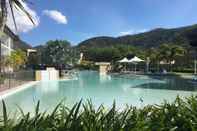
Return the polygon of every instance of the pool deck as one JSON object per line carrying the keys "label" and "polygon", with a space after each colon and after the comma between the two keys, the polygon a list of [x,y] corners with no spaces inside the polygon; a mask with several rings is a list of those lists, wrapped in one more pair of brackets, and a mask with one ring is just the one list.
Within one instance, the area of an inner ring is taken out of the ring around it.
{"label": "pool deck", "polygon": [[181,78],[188,79],[192,79],[190,80],[194,79],[195,75],[192,73],[174,73],[177,75],[181,77]]}
{"label": "pool deck", "polygon": [[33,81],[26,83],[16,87],[4,90],[0,92],[0,100],[1,100],[7,97],[8,96],[9,96],[15,93],[26,89],[38,83],[40,81]]}

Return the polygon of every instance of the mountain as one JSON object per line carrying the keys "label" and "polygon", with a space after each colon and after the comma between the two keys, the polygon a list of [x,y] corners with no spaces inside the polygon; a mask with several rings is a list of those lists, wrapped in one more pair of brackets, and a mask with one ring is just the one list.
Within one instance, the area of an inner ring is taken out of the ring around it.
{"label": "mountain", "polygon": [[133,35],[129,35],[117,37],[107,37],[105,36],[101,37],[97,37],[86,40],[78,44],[78,47],[86,49],[84,48],[98,47],[98,48],[115,46],[116,45],[131,45],[144,48],[157,47],[162,44],[167,43],[167,44],[174,43],[189,46],[187,45],[197,46],[197,24],[195,25],[185,27],[169,29],[160,28],[156,29],[143,33]]}
{"label": "mountain", "polygon": [[17,39],[14,43],[14,49],[22,49],[23,50],[32,49],[32,46],[29,44],[19,39],[18,41]]}

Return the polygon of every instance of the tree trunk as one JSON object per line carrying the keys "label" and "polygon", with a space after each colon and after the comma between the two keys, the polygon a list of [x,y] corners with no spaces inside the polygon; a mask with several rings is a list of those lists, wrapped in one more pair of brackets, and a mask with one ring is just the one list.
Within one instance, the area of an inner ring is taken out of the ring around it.
{"label": "tree trunk", "polygon": [[[0,39],[2,34],[3,34],[5,25],[7,20],[7,13],[6,0],[0,0],[0,9],[1,7],[0,16]],[[1,71],[1,40],[0,42],[0,73]]]}
{"label": "tree trunk", "polygon": [[3,33],[4,29],[7,19],[7,13],[6,0],[1,0],[0,7],[1,7],[0,18],[0,28]]}

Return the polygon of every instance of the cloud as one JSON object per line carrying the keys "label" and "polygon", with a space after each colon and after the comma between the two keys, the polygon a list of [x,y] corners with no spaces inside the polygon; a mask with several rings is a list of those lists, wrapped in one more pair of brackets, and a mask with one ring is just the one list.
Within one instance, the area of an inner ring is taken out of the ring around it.
{"label": "cloud", "polygon": [[65,16],[60,12],[56,10],[44,10],[43,13],[45,15],[56,21],[57,23],[62,24],[67,24],[68,22],[66,16]]}
{"label": "cloud", "polygon": [[142,29],[140,30],[129,30],[120,32],[119,35],[131,35],[147,32],[145,31],[149,31],[146,29]]}
{"label": "cloud", "polygon": [[[36,12],[37,11],[35,11],[29,7],[26,3],[22,2],[22,0],[21,1],[21,2],[26,10],[31,15],[33,20],[35,24],[32,23],[30,19],[29,19],[25,13],[18,9],[17,10],[14,6],[14,14],[17,25],[17,30],[18,28],[17,32],[27,32],[35,28],[39,25],[40,22],[39,17]],[[16,33],[16,31],[13,20],[11,15],[11,11],[9,7],[8,10],[8,16],[7,25],[10,27],[12,31]]]}

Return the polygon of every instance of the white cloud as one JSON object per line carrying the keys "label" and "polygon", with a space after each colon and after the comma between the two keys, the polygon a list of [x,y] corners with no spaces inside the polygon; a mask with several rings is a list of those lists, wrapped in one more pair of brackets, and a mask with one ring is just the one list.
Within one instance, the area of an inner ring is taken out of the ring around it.
{"label": "white cloud", "polygon": [[[26,3],[22,2],[22,0],[21,1],[21,2],[26,10],[31,15],[34,22],[34,25],[31,21],[27,16],[25,13],[20,10],[19,10],[14,7],[14,10],[13,8],[15,18],[17,25],[18,32],[27,32],[35,28],[39,25],[40,22],[39,17],[35,11],[29,7]],[[8,17],[7,24],[12,30],[12,31],[16,33],[16,31],[13,20],[11,15],[11,11],[12,10],[8,9]]]}
{"label": "white cloud", "polygon": [[131,35],[136,34],[143,33],[149,30],[145,29],[141,29],[143,30],[129,30],[120,32],[119,35]]}
{"label": "white cloud", "polygon": [[67,24],[68,22],[66,16],[65,16],[60,12],[56,10],[44,10],[43,13],[45,15],[56,21],[57,23],[62,24]]}

